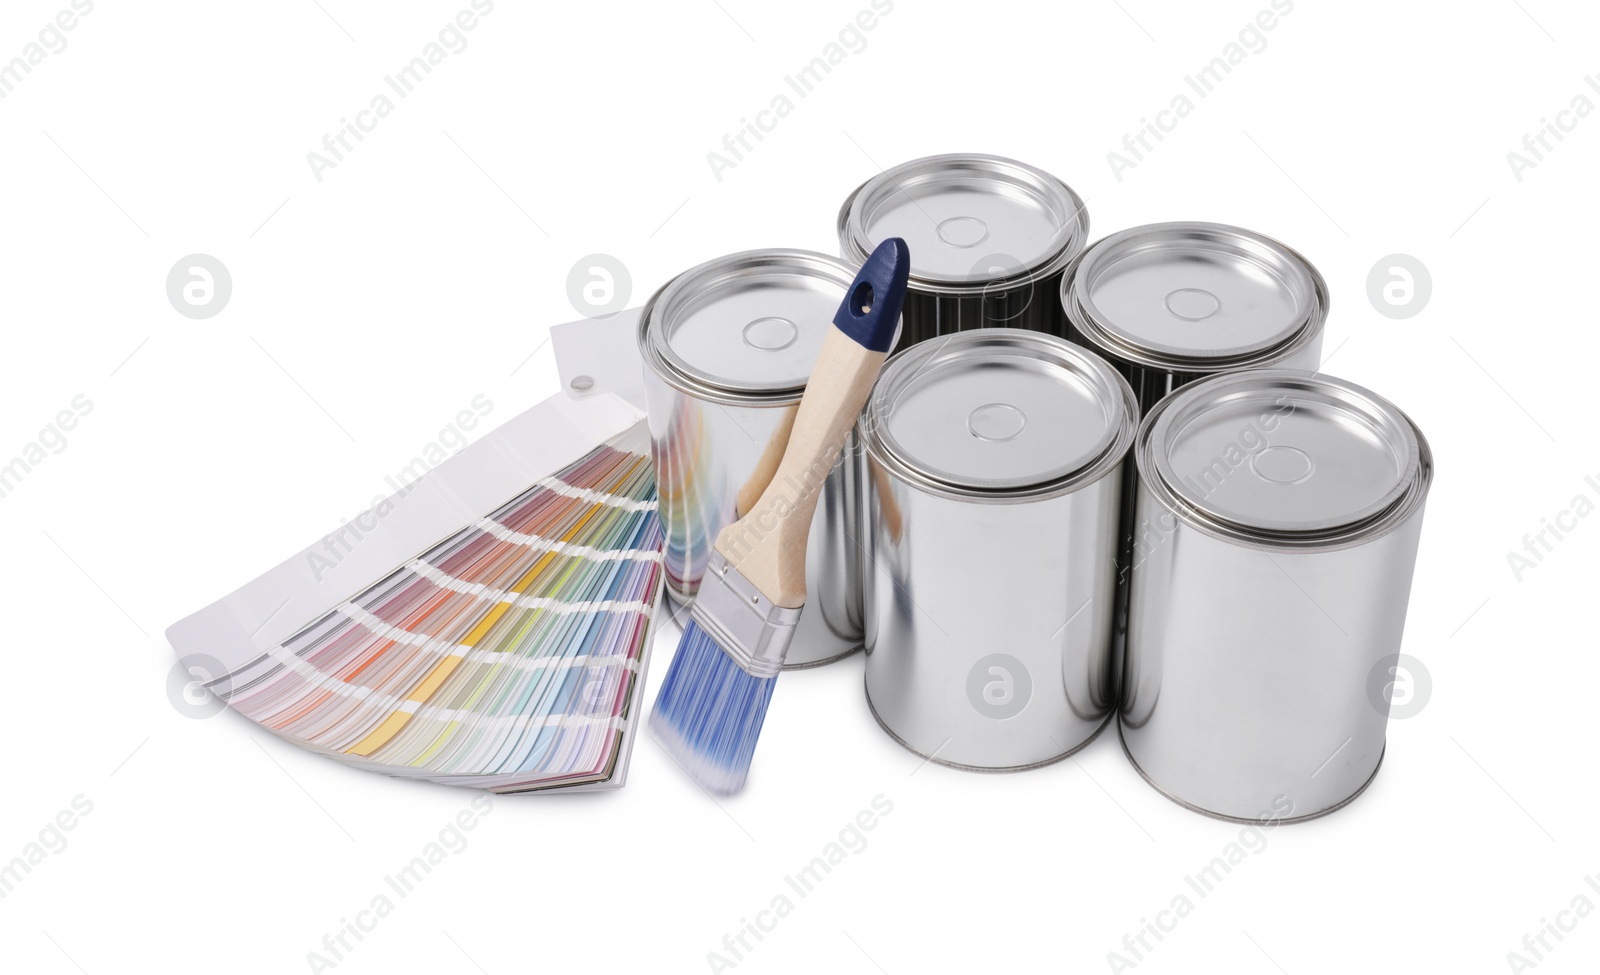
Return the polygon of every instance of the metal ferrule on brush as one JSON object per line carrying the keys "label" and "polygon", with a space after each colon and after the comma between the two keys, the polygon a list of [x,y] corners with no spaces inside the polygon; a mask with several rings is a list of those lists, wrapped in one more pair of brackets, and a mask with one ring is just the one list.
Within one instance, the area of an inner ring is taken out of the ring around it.
{"label": "metal ferrule on brush", "polygon": [[742,670],[756,678],[776,677],[779,673],[803,609],[776,606],[756,589],[720,552],[712,550],[691,613],[691,620],[702,628]]}

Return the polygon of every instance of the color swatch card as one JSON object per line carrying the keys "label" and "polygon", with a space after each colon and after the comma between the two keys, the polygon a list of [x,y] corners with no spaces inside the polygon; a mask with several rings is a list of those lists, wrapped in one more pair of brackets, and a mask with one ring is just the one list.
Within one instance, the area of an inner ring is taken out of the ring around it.
{"label": "color swatch card", "polygon": [[[374,530],[333,567],[345,579],[368,576],[358,590],[327,582],[315,546],[235,594],[171,627],[168,638],[199,680],[241,714],[295,744],[354,766],[393,775],[505,792],[621,786],[635,730],[649,647],[648,629],[660,589],[662,543],[647,432],[634,409],[612,397],[597,403],[545,402],[446,462],[394,499]],[[625,428],[550,473],[531,479],[524,472],[560,448],[625,421]],[[501,485],[520,477],[521,490],[478,517],[462,517],[464,506],[496,489],[485,478]],[[255,618],[273,599],[318,609],[290,627],[273,616],[258,624]],[[437,526],[453,517],[454,529],[441,537]],[[250,626],[273,635],[246,638]]]}

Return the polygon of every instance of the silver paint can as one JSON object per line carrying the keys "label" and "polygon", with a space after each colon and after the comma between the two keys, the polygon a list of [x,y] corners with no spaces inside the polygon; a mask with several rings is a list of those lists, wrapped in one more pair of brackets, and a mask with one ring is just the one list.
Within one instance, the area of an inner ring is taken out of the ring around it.
{"label": "silver paint can", "polygon": [[1319,366],[1323,329],[1330,303],[1326,284],[1315,268],[1294,250],[1264,235],[1228,225],[1198,222],[1171,222],[1136,227],[1102,238],[1076,259],[1063,277],[1059,297],[1068,323],[1066,337],[1100,353],[1128,378],[1145,413],[1167,394],[1195,380],[1221,372],[1245,368],[1274,367],[1314,370]]}
{"label": "silver paint can", "polygon": [[[642,311],[637,339],[645,365],[645,390],[665,543],[663,555],[667,595],[680,607],[692,602],[716,534],[747,511],[768,484],[785,449],[796,411],[825,336],[855,274],[837,258],[801,250],[758,250],[713,260],[678,275],[653,295]],[[862,606],[857,543],[859,510],[855,464],[842,459],[827,478],[810,530],[807,563],[807,605],[786,660],[786,670],[825,664],[857,651],[862,645]],[[845,459],[856,453],[853,439],[844,452]]]}
{"label": "silver paint can", "polygon": [[999,327],[944,336],[911,347],[888,360],[859,425],[863,446],[866,697],[879,725],[904,746],[941,764],[976,771],[1022,770],[1062,759],[1094,738],[1116,707],[1116,683],[1111,652],[1116,536],[1122,465],[1136,432],[1135,404],[1130,386],[1100,358],[1056,336]]}
{"label": "silver paint can", "polygon": [[1251,370],[1198,382],[1162,402],[1143,421],[1134,450],[1140,479],[1120,727],[1126,753],[1149,783],[1184,806],[1223,819],[1293,821],[1323,815],[1349,802],[1369,784],[1383,758],[1388,702],[1368,692],[1372,681],[1387,674],[1399,654],[1433,460],[1426,439],[1405,414],[1378,395],[1341,379],[1295,370]]}
{"label": "silver paint can", "polygon": [[887,236],[906,239],[913,259],[899,350],[935,336],[988,327],[1017,327],[1061,336],[1065,325],[1057,297],[1063,270],[1085,245],[1090,222],[1082,200],[1065,182],[1035,167],[1003,157],[979,154],[944,154],[913,160],[882,172],[857,188],[842,205],[836,227],[844,260],[858,264]]}

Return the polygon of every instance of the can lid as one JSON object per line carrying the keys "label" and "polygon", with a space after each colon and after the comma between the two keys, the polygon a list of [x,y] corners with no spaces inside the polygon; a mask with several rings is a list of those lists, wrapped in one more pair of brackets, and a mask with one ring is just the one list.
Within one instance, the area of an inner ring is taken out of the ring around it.
{"label": "can lid", "polygon": [[1021,329],[997,328],[962,332],[920,343],[896,355],[885,367],[869,402],[863,428],[870,448],[876,446],[912,474],[946,487],[981,491],[1014,491],[1056,484],[1090,470],[1114,451],[1120,456],[1132,441],[1134,409],[1131,388],[1102,359],[1062,339]]}
{"label": "can lid", "polygon": [[1214,362],[1255,357],[1288,344],[1309,327],[1319,328],[1325,313],[1325,288],[1315,270],[1297,253],[1275,240],[1238,227],[1202,222],[1172,222],[1132,228],[1096,242],[1082,256],[1064,288],[1064,303],[1071,318],[1097,344],[1178,364],[1191,360]]}
{"label": "can lid", "polygon": [[855,272],[836,258],[801,250],[758,250],[739,253],[704,263],[677,276],[654,297],[642,327],[648,344],[668,368],[702,384],[735,393],[776,393],[803,389]]}
{"label": "can lid", "polygon": [[1333,377],[1294,370],[1259,370],[1230,373],[1189,386],[1151,414],[1140,452],[1141,473],[1148,478],[1148,463],[1173,495],[1203,516],[1247,534],[1286,538],[1345,533],[1381,517],[1423,480],[1423,447],[1412,423],[1394,404],[1359,386]]}
{"label": "can lid", "polygon": [[884,239],[899,236],[907,241],[912,258],[912,286],[978,287],[997,280],[1040,275],[1059,270],[1082,249],[1089,227],[1081,198],[1061,180],[1039,169],[1003,157],[978,154],[948,154],[920,158],[889,169],[865,182],[844,205],[839,226],[842,251],[849,259],[862,260]]}

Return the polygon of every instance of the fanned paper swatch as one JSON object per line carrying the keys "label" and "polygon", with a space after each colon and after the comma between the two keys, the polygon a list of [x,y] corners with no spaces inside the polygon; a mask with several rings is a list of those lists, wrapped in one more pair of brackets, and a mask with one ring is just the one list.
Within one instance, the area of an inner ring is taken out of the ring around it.
{"label": "fanned paper swatch", "polygon": [[[457,511],[455,531],[379,573],[359,590],[332,598],[282,637],[222,655],[204,639],[237,638],[252,621],[223,600],[168,630],[174,646],[217,697],[264,728],[307,749],[369,771],[504,792],[620,786],[633,736],[649,644],[648,629],[660,589],[662,542],[647,431],[636,419],[627,428],[474,520],[459,517],[464,500],[449,481],[526,466],[526,452],[508,457],[505,439],[480,441],[415,484],[439,478],[447,489],[407,515],[411,492],[402,493],[378,528],[391,542],[438,524],[443,511]],[[548,403],[551,424],[590,408]],[[288,572],[275,569],[277,584],[305,585],[304,571]],[[525,414],[507,426],[526,436],[538,433]],[[270,593],[255,593],[250,605],[264,604]]]}

